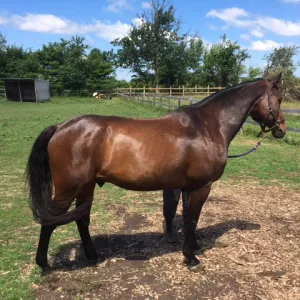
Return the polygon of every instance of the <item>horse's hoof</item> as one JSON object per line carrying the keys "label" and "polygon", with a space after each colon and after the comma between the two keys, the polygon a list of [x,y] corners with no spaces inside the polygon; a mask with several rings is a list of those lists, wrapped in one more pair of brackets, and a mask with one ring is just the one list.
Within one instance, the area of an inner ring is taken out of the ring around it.
{"label": "horse's hoof", "polygon": [[202,270],[203,270],[203,269],[202,265],[201,265],[199,260],[195,257],[196,258],[190,259],[185,258],[184,263],[188,268],[191,271],[198,272]]}
{"label": "horse's hoof", "polygon": [[204,270],[204,268],[200,263],[197,265],[188,265],[188,269],[191,271],[196,272],[200,272]]}
{"label": "horse's hoof", "polygon": [[96,265],[98,263],[98,259],[88,259],[88,263],[91,265]]}
{"label": "horse's hoof", "polygon": [[172,233],[166,233],[166,242],[169,243],[174,243],[172,244],[177,243],[177,241],[176,237],[174,237]]}
{"label": "horse's hoof", "polygon": [[103,263],[105,260],[106,262],[106,260],[105,256],[101,255],[99,256],[98,257],[98,261],[97,259],[98,263],[102,264],[100,263]]}
{"label": "horse's hoof", "polygon": [[108,266],[109,262],[109,261],[107,258],[106,260],[104,256],[101,260],[102,261],[98,260],[97,268],[103,268],[107,266]]}
{"label": "horse's hoof", "polygon": [[87,253],[86,251],[86,255],[87,261],[91,264],[95,264],[93,265],[97,264],[100,258],[97,252],[92,251],[91,253]]}
{"label": "horse's hoof", "polygon": [[52,272],[52,270],[53,270],[49,264],[46,265],[42,267],[41,266],[42,270],[41,275],[44,276],[45,276]]}
{"label": "horse's hoof", "polygon": [[97,265],[101,264],[106,261],[106,258],[104,256],[100,255],[99,257],[98,255],[96,259],[92,259],[88,260],[91,265]]}

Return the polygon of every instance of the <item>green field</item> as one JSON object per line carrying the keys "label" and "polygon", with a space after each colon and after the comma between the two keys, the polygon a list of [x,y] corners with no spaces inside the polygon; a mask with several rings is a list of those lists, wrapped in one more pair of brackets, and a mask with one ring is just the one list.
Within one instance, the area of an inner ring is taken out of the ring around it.
{"label": "green field", "polygon": [[[40,132],[49,125],[63,121],[72,117],[87,114],[113,115],[148,118],[157,117],[165,114],[166,110],[146,104],[138,104],[134,102],[117,99],[103,101],[90,99],[60,98],[54,98],[51,102],[38,104],[30,103],[12,103],[1,101],[0,106],[0,212],[0,299],[29,299],[33,297],[31,291],[32,285],[38,283],[40,279],[40,271],[34,264],[39,226],[33,222],[29,208],[24,183],[24,172],[28,156],[33,143]],[[258,184],[284,186],[292,189],[299,190],[300,184],[299,172],[300,162],[299,147],[271,139],[266,139],[261,147],[254,153],[244,158],[229,161],[222,180],[235,184],[242,184],[244,180],[257,182]],[[230,147],[230,154],[239,153],[247,150],[258,141],[254,136],[256,129],[252,125],[243,134],[239,134]],[[51,241],[50,254],[58,251],[60,245],[68,240],[79,239],[75,224],[69,224],[56,232]],[[95,226],[106,228],[110,221],[110,214],[100,201],[95,201],[93,212],[97,211],[98,215]],[[102,197],[112,201],[117,201],[122,196],[126,195],[126,191],[107,184],[102,190]],[[290,117],[291,127],[299,127],[299,118]],[[294,134],[292,139],[297,140],[299,138]]]}

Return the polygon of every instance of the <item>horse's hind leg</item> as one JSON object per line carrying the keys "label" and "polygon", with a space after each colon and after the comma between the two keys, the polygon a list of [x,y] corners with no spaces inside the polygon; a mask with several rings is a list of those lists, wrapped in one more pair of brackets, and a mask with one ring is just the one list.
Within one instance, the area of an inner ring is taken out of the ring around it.
{"label": "horse's hind leg", "polygon": [[[89,232],[90,216],[90,210],[89,210],[88,214],[84,215],[81,219],[77,220],[76,222],[81,239],[84,251],[87,259],[91,262],[96,264],[98,260],[100,263],[106,259],[103,256],[99,257],[96,251],[94,246]],[[89,186],[83,190],[77,198],[76,201],[76,207],[80,206],[81,205],[86,202],[90,202],[90,209],[91,209],[92,202],[93,200],[94,184],[90,186]]]}
{"label": "horse's hind leg", "polygon": [[[48,258],[47,258],[50,239],[51,236],[54,230],[56,229],[57,225],[53,224],[55,225],[41,225],[40,237],[39,240],[38,247],[36,255],[36,263],[41,267],[43,271],[47,271],[51,269],[50,265],[48,263]],[[67,211],[70,206],[72,202],[72,200],[71,200],[63,202],[66,203],[64,204],[65,208],[61,209],[62,213]],[[54,199],[52,203],[57,203]],[[65,206],[65,205],[67,202],[67,206]]]}
{"label": "horse's hind leg", "polygon": [[[36,263],[41,267],[43,271],[47,271],[50,269],[50,265],[48,263],[48,257],[47,259],[49,243],[51,235],[55,229],[59,225],[54,224],[52,225],[42,225],[41,228],[40,235],[36,257]],[[69,187],[67,191],[66,190],[62,193],[58,193],[59,189],[57,187],[56,194],[51,204],[63,215],[66,211],[67,212],[72,203],[75,198],[74,191],[73,193],[73,188]]]}
{"label": "horse's hind leg", "polygon": [[179,189],[164,189],[163,192],[163,214],[165,219],[166,225],[166,239],[168,243],[172,243],[176,242],[176,238],[173,235],[173,220],[175,216],[180,196],[181,190]]}
{"label": "horse's hind leg", "polygon": [[48,251],[49,243],[51,235],[57,226],[55,225],[51,225],[47,226],[43,225],[41,227],[39,243],[38,242],[38,247],[36,255],[36,263],[41,267],[43,271],[47,271],[50,269],[50,265],[48,263],[47,255]]}

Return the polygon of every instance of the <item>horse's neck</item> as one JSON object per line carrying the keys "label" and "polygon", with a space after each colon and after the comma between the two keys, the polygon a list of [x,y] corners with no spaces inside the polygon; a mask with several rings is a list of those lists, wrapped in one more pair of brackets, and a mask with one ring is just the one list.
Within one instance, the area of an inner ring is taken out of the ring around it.
{"label": "horse's neck", "polygon": [[[208,102],[205,109],[212,110],[215,118],[213,121],[219,123],[220,133],[223,136],[224,142],[228,146],[239,130],[249,115],[252,108],[255,103],[266,91],[267,87],[266,82],[262,80],[262,81],[255,82],[247,84],[239,88],[236,92],[228,93],[225,95],[220,95],[213,100]],[[217,109],[219,105],[220,109]]]}

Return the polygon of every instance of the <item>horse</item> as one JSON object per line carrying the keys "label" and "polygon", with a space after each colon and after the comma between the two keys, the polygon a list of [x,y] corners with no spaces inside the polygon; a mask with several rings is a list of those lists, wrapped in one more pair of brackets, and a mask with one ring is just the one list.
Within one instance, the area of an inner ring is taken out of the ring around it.
{"label": "horse", "polygon": [[[194,252],[198,245],[195,238],[195,231],[202,206],[209,194],[212,184],[222,176],[226,165],[229,145],[250,113],[253,119],[261,124],[262,128],[268,127],[275,138],[282,138],[286,132],[285,120],[280,110],[281,96],[279,88],[280,75],[275,81],[261,79],[237,85],[221,91],[193,105],[181,107],[159,118],[147,119],[137,119],[112,116],[84,115],[46,128],[37,138],[33,145],[27,164],[27,182],[29,189],[29,202],[35,220],[41,224],[40,236],[36,254],[36,263],[44,271],[50,270],[47,255],[50,238],[55,227],[76,221],[85,254],[88,260],[94,263],[105,261],[104,255],[98,256],[89,233],[90,214],[93,198],[95,185],[103,186],[107,182],[128,190],[147,191],[170,189],[180,189],[188,192],[188,206],[184,221],[184,238],[183,249],[184,263],[190,268],[196,268],[201,265]],[[74,200],[77,207],[69,210]],[[51,194],[54,186],[54,196]]]}

